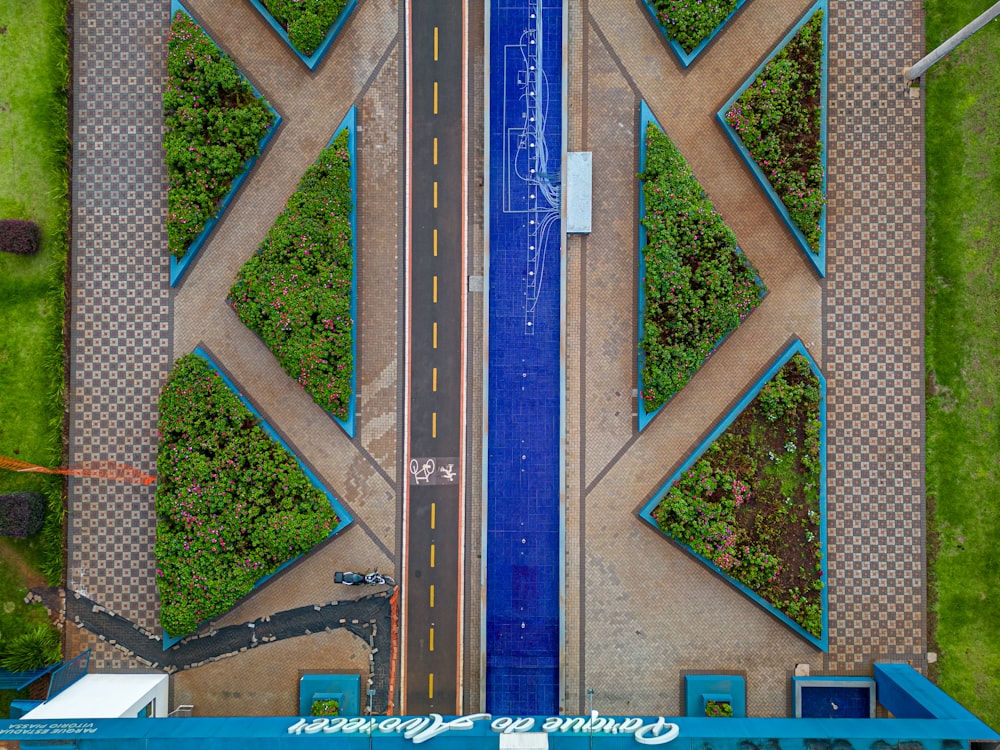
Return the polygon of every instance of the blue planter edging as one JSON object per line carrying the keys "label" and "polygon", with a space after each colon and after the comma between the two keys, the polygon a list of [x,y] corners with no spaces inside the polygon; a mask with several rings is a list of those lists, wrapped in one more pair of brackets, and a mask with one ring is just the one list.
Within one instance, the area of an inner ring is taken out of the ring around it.
{"label": "blue planter edging", "polygon": [[315,69],[332,45],[335,39],[345,24],[348,18],[357,6],[359,0],[349,0],[331,27],[320,46],[310,56],[306,56],[295,47],[290,41],[287,32],[275,19],[260,0],[249,0],[277,34],[281,37],[291,50],[311,71]]}
{"label": "blue planter edging", "polygon": [[[323,485],[319,479],[299,458],[242,393],[215,363],[206,351],[199,347],[194,350],[194,354],[201,358],[219,375],[223,382],[239,399],[244,406],[259,420],[258,425],[271,439],[277,442],[293,457],[313,486],[324,493],[341,522],[329,533],[328,538],[338,533],[353,522],[353,518],[330,491]],[[285,562],[272,572],[258,579],[254,585],[254,590],[308,554],[307,552]],[[172,637],[163,632],[163,650],[166,650],[193,634]]]}
{"label": "blue planter edging", "polygon": [[[240,75],[251,87],[257,97],[264,100],[274,117],[274,121],[259,142],[259,155],[245,161],[243,171],[232,180],[230,191],[221,200],[215,213],[206,223],[202,231],[190,246],[184,256],[180,260],[170,254],[170,287],[177,285],[205,243],[217,223],[233,199],[280,125],[282,118],[238,68],[237,69]],[[171,18],[180,10],[200,27],[197,20],[178,0],[171,0]]]}
{"label": "blue planter edging", "polygon": [[[736,405],[643,507],[638,515],[659,533],[677,544],[689,554],[718,574],[728,583],[755,602],[806,640],[826,653],[828,649],[829,632],[828,609],[827,501],[826,381],[821,371],[800,340],[795,340],[744,395]],[[692,467],[756,397],[762,389],[795,354],[801,354],[808,362],[819,383],[820,393],[819,405],[820,429],[820,440],[819,453],[821,470],[820,483],[820,533],[824,586],[821,598],[823,628],[821,637],[815,636],[763,598],[688,546],[674,539],[660,529],[652,513],[682,474]]]}
{"label": "blue planter edging", "polygon": [[[352,106],[334,132],[326,147],[330,146],[340,132],[346,128],[349,132],[348,147],[351,162],[350,187],[352,198],[352,208],[350,214],[350,222],[352,234],[352,271],[350,311],[352,322],[352,360],[351,395],[348,406],[348,415],[346,419],[341,419],[330,412],[323,411],[340,426],[350,438],[354,439],[356,431],[357,395],[357,371],[358,367],[357,352],[357,205],[356,129],[356,107]],[[231,305],[232,299],[226,299]],[[258,339],[263,340],[258,334]]]}
{"label": "blue planter edging", "polygon": [[754,159],[738,134],[727,122],[726,114],[743,93],[752,85],[766,65],[778,54],[819,9],[824,11],[822,26],[823,50],[821,69],[821,110],[820,139],[822,144],[821,159],[823,171],[823,195],[827,198],[827,126],[829,35],[829,16],[826,0],[818,0],[804,15],[767,58],[716,114],[725,132],[751,170],[758,183],[765,192],[786,225],[821,278],[825,278],[826,271],[827,205],[825,200],[819,223],[820,231],[819,253],[814,253],[801,230],[792,220],[786,207],[759,166]]}
{"label": "blue planter edging", "polygon": [[[641,394],[644,388],[642,374],[645,362],[645,354],[641,346],[644,334],[645,296],[644,279],[646,275],[646,266],[644,256],[644,249],[647,243],[647,236],[642,220],[645,216],[645,207],[644,192],[640,186],[639,193],[639,272],[638,295],[638,340],[639,338],[637,379],[638,389],[638,428],[640,432],[654,419],[673,397],[652,412],[647,412]],[[646,166],[646,132],[649,124],[653,122],[662,132],[663,129],[643,99],[640,105],[640,155],[639,174],[644,173]],[[738,325],[724,334],[716,343],[697,369],[700,369],[711,355],[715,353],[724,342],[739,326]],[[766,296],[767,289],[759,275],[755,272],[754,279],[760,291],[760,300]],[[736,250],[740,256],[745,255],[737,245]]]}
{"label": "blue planter edging", "polygon": [[352,234],[351,242],[352,256],[352,267],[350,312],[352,323],[352,360],[351,395],[348,407],[348,415],[346,419],[341,419],[330,413],[331,418],[338,423],[348,436],[353,439],[356,432],[357,382],[358,361],[357,354],[358,327],[357,322],[358,260],[357,209],[358,205],[357,178],[356,127],[357,114],[356,106],[352,106],[336,129],[327,146],[331,145],[341,131],[346,128],[348,132],[348,148],[351,162],[350,179],[351,200],[350,223]]}
{"label": "blue planter edging", "polygon": [[736,7],[696,48],[689,53],[675,40],[668,36],[666,30],[659,22],[655,8],[650,0],[642,0],[651,16],[656,26],[681,63],[684,68],[689,67],[697,57],[714,39],[748,0],[738,0]]}

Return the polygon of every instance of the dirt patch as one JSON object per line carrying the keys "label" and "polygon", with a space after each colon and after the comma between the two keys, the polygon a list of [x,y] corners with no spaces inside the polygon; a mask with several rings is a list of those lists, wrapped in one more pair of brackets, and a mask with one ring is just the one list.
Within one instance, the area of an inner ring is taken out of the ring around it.
{"label": "dirt patch", "polygon": [[25,586],[30,589],[36,587],[44,587],[46,583],[44,576],[30,564],[10,542],[7,538],[0,537],[0,557],[9,562]]}

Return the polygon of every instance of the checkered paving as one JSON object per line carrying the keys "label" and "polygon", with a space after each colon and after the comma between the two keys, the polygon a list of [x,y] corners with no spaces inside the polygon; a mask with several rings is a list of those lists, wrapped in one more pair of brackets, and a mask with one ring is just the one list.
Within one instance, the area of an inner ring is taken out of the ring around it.
{"label": "checkered paving", "polygon": [[[926,643],[923,454],[923,105],[920,91],[904,88],[897,72],[922,54],[923,17],[917,0],[833,0],[830,9],[828,276],[820,283],[792,252],[773,214],[709,118],[809,4],[803,0],[774,0],[766,14],[750,2],[727,31],[687,72],[681,72],[637,5],[585,0],[570,5],[570,147],[595,151],[595,217],[605,216],[591,237],[571,241],[568,262],[567,487],[568,564],[566,710],[584,706],[586,687],[595,687],[602,711],[680,710],[680,672],[705,668],[732,669],[747,674],[749,710],[757,715],[786,713],[787,679],[796,660],[833,672],[863,672],[875,658],[905,659],[922,668]],[[74,5],[74,137],[69,401],[71,462],[115,460],[155,474],[156,396],[172,358],[173,315],[161,218],[165,203],[160,88],[169,9],[159,0],[79,0]],[[820,359],[828,381],[830,653],[820,657],[701,568],[636,526],[621,498],[642,499],[740,394],[765,363],[794,334]],[[637,440],[629,429],[632,310],[628,267],[634,248],[628,201],[635,168],[632,135],[635,102],[649,100],[772,289],[764,303],[665,414],[670,420]],[[69,483],[68,586],[147,630],[158,633],[153,558],[153,489],[76,478]],[[639,552],[672,583],[654,600],[625,573]],[[129,657],[85,631],[70,627],[72,648],[99,643],[94,668],[125,667]],[[366,105],[378,107],[372,123],[396,121],[401,99],[392,97],[393,74]],[[349,55],[386,43],[357,26]],[[390,429],[382,439],[386,465],[393,464],[394,439]],[[263,37],[258,48],[268,61],[284,54]],[[390,509],[378,530],[387,541],[394,535]],[[393,369],[395,347],[389,347],[377,372]],[[289,112],[289,131],[312,114]],[[361,214],[389,210],[366,204],[363,191]],[[204,279],[184,287],[190,297]],[[232,242],[234,257],[249,251]]]}
{"label": "checkered paving", "polygon": [[[909,660],[919,668],[925,665],[922,373],[922,105],[897,74],[921,55],[923,14],[917,3],[831,1],[830,25],[828,270],[826,280],[819,280],[714,119],[715,113],[813,3],[802,0],[751,1],[689,69],[682,70],[641,7],[607,0],[582,0],[570,14],[569,135],[571,148],[594,152],[594,232],[568,243],[568,317],[579,321],[567,340],[567,568],[565,702],[568,710],[586,710],[586,689],[594,688],[604,712],[627,712],[632,705],[672,713],[683,710],[682,672],[747,673],[750,714],[787,715],[790,678],[796,663],[809,663],[814,673],[864,673],[875,659]],[[829,654],[818,654],[701,566],[649,530],[642,529],[633,515],[792,339],[800,339],[820,364],[828,381],[828,486]],[[767,298],[642,434],[634,433],[634,401],[635,279],[627,270],[635,261],[634,207],[626,197],[635,193],[637,101],[645,99],[683,155],[770,289]],[[647,572],[654,571],[660,584],[651,592]]]}
{"label": "checkered paving", "polygon": [[831,642],[829,666],[834,669],[865,669],[877,658],[907,659],[918,668],[925,667],[926,589],[924,477],[924,381],[922,348],[924,276],[923,104],[920,90],[905,87],[899,72],[923,55],[923,15],[918,2],[875,1],[831,3],[830,147],[830,263],[824,310],[825,351],[829,389],[828,415]]}
{"label": "checkered paving", "polygon": [[[69,425],[70,463],[110,460],[129,464],[145,472],[155,474],[156,396],[170,361],[170,302],[166,278],[167,261],[162,219],[165,203],[165,173],[161,146],[162,114],[160,92],[169,7],[155,0],[121,3],[96,0],[74,4],[74,29],[72,234]],[[155,525],[154,488],[87,479],[69,480],[68,556],[67,585],[146,629],[158,632],[152,541]],[[107,648],[99,653],[94,666],[102,667]]]}
{"label": "checkered paving", "polygon": [[[316,73],[309,74],[244,0],[185,3],[193,14],[281,112],[286,121],[180,288],[169,290],[164,220],[166,185],[162,148],[162,76],[169,22],[169,3],[81,0],[74,5],[74,162],[71,288],[70,461],[114,460],[156,474],[156,399],[174,356],[200,344],[212,348],[281,433],[295,436],[298,453],[376,534],[348,539],[313,555],[311,573],[302,566],[284,575],[282,589],[266,589],[240,605],[238,615],[249,618],[330,598],[323,569],[341,566],[344,558],[365,559],[391,571],[396,522],[391,475],[395,469],[397,399],[384,396],[394,391],[401,344],[390,315],[361,315],[359,395],[364,408],[359,445],[349,442],[326,417],[318,426],[312,405],[275,370],[273,357],[255,345],[245,358],[249,335],[224,302],[234,273],[262,238],[281,205],[352,103],[363,113],[359,153],[361,181],[377,198],[359,206],[359,235],[371,244],[359,268],[362,278],[398,264],[400,246],[396,217],[400,215],[398,151],[402,143],[395,128],[399,81],[396,25],[400,11],[387,0],[371,0],[356,12]],[[147,632],[160,634],[155,577],[155,488],[72,479],[69,489],[67,586]],[[96,669],[121,667],[123,656],[103,643],[93,662]],[[73,650],[100,643],[98,636],[82,630],[67,642]],[[386,295],[381,288],[377,295],[382,314]]]}

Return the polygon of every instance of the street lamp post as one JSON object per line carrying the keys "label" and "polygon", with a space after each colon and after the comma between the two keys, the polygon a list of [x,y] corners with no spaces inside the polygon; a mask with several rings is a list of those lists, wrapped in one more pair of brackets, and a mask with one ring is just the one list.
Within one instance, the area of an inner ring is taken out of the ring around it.
{"label": "street lamp post", "polygon": [[369,727],[369,750],[372,750],[373,736],[376,721],[373,712],[373,699],[376,691],[372,688],[367,689],[368,707],[368,713],[371,723]]}
{"label": "street lamp post", "polygon": [[593,702],[594,690],[589,688],[585,691],[588,697],[590,718],[588,722],[589,732],[589,740],[590,750],[593,750],[593,725],[596,718],[596,713],[593,708]]}
{"label": "street lamp post", "polygon": [[934,50],[912,66],[903,70],[903,79],[909,82],[921,77],[932,65],[944,57],[962,42],[989,22],[1000,15],[1000,2],[998,2],[964,27]]}

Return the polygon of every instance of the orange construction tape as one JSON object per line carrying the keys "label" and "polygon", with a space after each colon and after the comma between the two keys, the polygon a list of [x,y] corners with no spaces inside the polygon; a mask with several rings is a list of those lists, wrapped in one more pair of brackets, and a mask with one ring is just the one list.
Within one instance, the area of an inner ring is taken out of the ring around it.
{"label": "orange construction tape", "polygon": [[52,469],[36,465],[6,456],[0,456],[0,468],[18,472],[39,473],[108,479],[114,481],[125,482],[135,484],[150,485],[155,482],[156,478],[128,465],[110,461],[86,462],[73,466]]}

